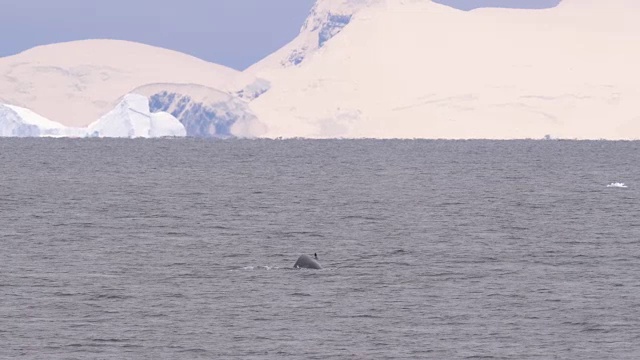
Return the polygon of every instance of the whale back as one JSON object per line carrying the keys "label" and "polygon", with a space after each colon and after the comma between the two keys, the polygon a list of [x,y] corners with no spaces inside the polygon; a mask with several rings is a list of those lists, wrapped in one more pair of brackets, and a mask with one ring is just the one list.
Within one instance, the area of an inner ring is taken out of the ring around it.
{"label": "whale back", "polygon": [[294,265],[294,268],[318,269],[322,268],[320,264],[314,259],[311,257],[307,255],[301,255],[298,259]]}

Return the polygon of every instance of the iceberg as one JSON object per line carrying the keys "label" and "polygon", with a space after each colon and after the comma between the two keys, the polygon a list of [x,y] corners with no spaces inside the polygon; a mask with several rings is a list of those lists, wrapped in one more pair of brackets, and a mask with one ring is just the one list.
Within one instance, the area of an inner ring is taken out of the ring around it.
{"label": "iceberg", "polygon": [[85,129],[79,128],[67,127],[59,123],[50,120],[28,109],[17,106],[0,104],[0,137],[82,137],[85,133]]}
{"label": "iceberg", "polygon": [[149,100],[146,96],[135,94],[127,94],[115,108],[96,121],[90,124],[87,129],[87,136],[94,137],[135,138],[170,137],[182,137],[186,136],[186,131],[183,125],[171,114],[164,112],[150,113]]}
{"label": "iceberg", "polygon": [[5,105],[0,105],[0,137],[36,137],[40,136],[40,130],[37,126],[27,122],[13,109]]}
{"label": "iceberg", "polygon": [[128,94],[120,101],[116,107],[86,128],[76,127],[68,127],[48,119],[28,109],[16,106],[0,104],[0,137],[102,137],[135,138],[182,137],[187,135],[185,128],[172,114],[162,111],[151,113],[148,98],[137,94]]}

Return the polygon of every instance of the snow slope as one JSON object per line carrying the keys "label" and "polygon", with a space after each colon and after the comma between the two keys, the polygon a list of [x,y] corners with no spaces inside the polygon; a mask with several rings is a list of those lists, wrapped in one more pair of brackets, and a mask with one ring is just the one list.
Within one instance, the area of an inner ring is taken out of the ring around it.
{"label": "snow slope", "polygon": [[31,109],[49,119],[71,126],[84,126],[108,112],[122,96],[143,85],[157,83],[197,84],[229,92],[246,92],[255,97],[251,89],[258,92],[266,85],[254,77],[220,65],[210,63],[182,53],[132,42],[113,40],[84,40],[37,47],[13,56],[0,58],[0,103],[8,103]]}
{"label": "snow slope", "polygon": [[163,112],[155,113],[151,113],[149,107],[149,99],[144,96],[136,94],[128,94],[122,100],[114,109],[96,121],[90,124],[87,129],[88,136],[93,137],[149,138],[156,137],[182,137],[186,135],[186,131],[183,125],[174,117],[170,114]]}
{"label": "snow slope", "polygon": [[640,59],[640,22],[636,20],[640,3],[634,0],[563,0],[557,7],[539,10],[482,8],[466,12],[425,0],[319,0],[297,39],[246,71],[271,81],[271,89],[251,103],[250,107],[267,129],[252,135],[268,137],[469,138],[532,138],[629,139],[640,139],[640,74],[637,69]]}

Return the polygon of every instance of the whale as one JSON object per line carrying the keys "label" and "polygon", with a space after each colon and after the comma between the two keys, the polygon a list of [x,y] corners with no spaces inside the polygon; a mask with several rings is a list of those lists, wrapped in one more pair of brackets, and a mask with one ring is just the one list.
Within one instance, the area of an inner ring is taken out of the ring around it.
{"label": "whale", "polygon": [[296,262],[293,267],[296,269],[304,268],[307,269],[321,269],[323,268],[321,266],[317,260],[317,254],[314,254],[314,259],[310,256],[306,255],[301,255]]}

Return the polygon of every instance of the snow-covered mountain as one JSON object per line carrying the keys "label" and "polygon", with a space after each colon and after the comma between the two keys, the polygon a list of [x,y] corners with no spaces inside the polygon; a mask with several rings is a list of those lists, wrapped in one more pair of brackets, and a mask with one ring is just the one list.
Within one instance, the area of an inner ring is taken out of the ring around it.
{"label": "snow-covered mountain", "polygon": [[197,84],[248,99],[255,98],[268,88],[269,83],[248,74],[177,52],[137,43],[115,40],[86,40],[37,47],[13,56],[0,58],[0,103],[12,104],[35,111],[45,117],[68,126],[84,126],[110,111],[123,96],[135,89],[148,84],[164,83],[171,84]]}
{"label": "snow-covered mountain", "polygon": [[[110,40],[89,40],[38,47],[0,60],[0,102],[13,105],[0,107],[0,134],[11,136],[123,136],[127,137],[182,136],[214,137],[407,138],[523,138],[640,139],[640,92],[637,65],[640,61],[640,23],[635,19],[640,7],[636,0],[560,0],[543,0],[531,9],[518,9],[515,0],[318,0],[296,39],[242,73],[174,51],[129,42]],[[510,8],[483,8],[481,4],[502,5]],[[86,129],[80,128],[99,118]]]}
{"label": "snow-covered mountain", "polygon": [[175,117],[168,113],[164,112],[151,113],[149,106],[149,99],[143,95],[133,94],[128,94],[122,100],[114,109],[87,127],[87,136],[91,137],[132,138],[181,137],[186,136],[186,131],[184,127]]}
{"label": "snow-covered mountain", "polygon": [[271,89],[251,103],[250,107],[261,123],[253,135],[271,137],[469,138],[530,138],[631,139],[640,139],[640,95],[638,65],[640,60],[640,24],[636,15],[640,9],[636,0],[564,0],[557,6],[538,10],[524,9],[480,8],[470,11],[463,11],[427,0],[318,0],[299,36],[285,47],[251,67],[246,72],[271,81]]}

